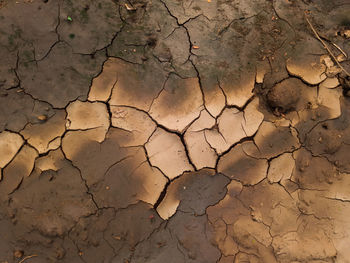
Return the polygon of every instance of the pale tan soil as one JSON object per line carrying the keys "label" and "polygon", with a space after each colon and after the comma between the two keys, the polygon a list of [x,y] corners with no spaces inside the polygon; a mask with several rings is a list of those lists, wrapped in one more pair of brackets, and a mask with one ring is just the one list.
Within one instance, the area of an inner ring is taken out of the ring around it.
{"label": "pale tan soil", "polygon": [[0,0],[0,263],[26,262],[113,263],[350,263],[350,102],[349,98],[350,80],[315,36],[305,19],[305,14],[346,70],[350,72],[350,62],[333,43],[350,55],[350,0],[269,0],[146,0],[86,0]]}

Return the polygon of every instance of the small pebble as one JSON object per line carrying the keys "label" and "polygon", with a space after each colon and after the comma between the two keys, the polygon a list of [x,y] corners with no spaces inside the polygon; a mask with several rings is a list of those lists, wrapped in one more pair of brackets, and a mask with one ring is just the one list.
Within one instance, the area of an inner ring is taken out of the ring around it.
{"label": "small pebble", "polygon": [[39,115],[37,118],[38,120],[43,121],[47,120],[47,116],[45,115]]}
{"label": "small pebble", "polygon": [[18,259],[23,257],[23,253],[24,255],[23,251],[19,250],[15,250],[17,251],[14,251],[14,257]]}

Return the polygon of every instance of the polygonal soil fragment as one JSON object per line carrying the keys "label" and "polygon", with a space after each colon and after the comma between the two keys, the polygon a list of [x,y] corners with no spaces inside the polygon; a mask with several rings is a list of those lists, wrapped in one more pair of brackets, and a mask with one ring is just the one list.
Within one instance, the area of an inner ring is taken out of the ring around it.
{"label": "polygonal soil fragment", "polygon": [[150,163],[154,166],[158,167],[170,180],[180,175],[186,171],[192,171],[193,169],[192,165],[189,163],[184,146],[181,141],[179,137],[175,134],[170,133],[158,127],[145,145]]}
{"label": "polygonal soil fragment", "polygon": [[256,98],[249,104],[243,112],[235,108],[226,108],[218,118],[218,125],[213,129],[205,131],[205,135],[207,140],[211,147],[215,149],[217,153],[221,154],[222,153],[229,149],[229,147],[238,142],[243,138],[252,136],[256,132],[260,125],[263,120],[264,116],[258,109],[259,100]]}
{"label": "polygonal soil fragment", "polygon": [[198,132],[203,131],[203,130],[212,128],[215,124],[215,118],[210,115],[207,110],[202,110],[198,119],[197,119],[192,123],[190,127],[188,127],[187,132]]}
{"label": "polygonal soil fragment", "polygon": [[328,78],[326,79],[321,83],[319,85],[320,88],[327,88],[331,89],[335,88],[340,85],[339,81],[337,77],[331,77],[333,78]]}
{"label": "polygonal soil fragment", "polygon": [[243,129],[247,137],[253,136],[256,132],[258,129],[264,118],[264,114],[262,113],[258,110],[259,104],[259,100],[258,98],[254,98],[247,106],[244,111],[244,121],[242,124]]}
{"label": "polygonal soil fragment", "polygon": [[156,124],[152,120],[147,113],[130,107],[116,106],[111,106],[110,108],[112,115],[112,126],[122,129],[127,132],[125,134],[125,140],[121,140],[122,146],[136,146],[145,144],[149,138],[156,128]]}
{"label": "polygonal soil fragment", "polygon": [[[6,6],[0,10],[0,15],[3,20],[2,24],[0,41],[6,48],[2,49],[7,52],[15,50],[20,47],[23,58],[27,60],[32,59],[41,59],[49,52],[50,48],[58,39],[55,29],[58,23],[58,19],[57,16],[59,7],[58,2],[52,1],[45,3],[41,1],[33,1],[29,4],[23,1],[13,2],[6,2]],[[34,12],[39,16],[32,16]],[[26,46],[26,42],[31,44]],[[23,49],[27,49],[25,53]]]}
{"label": "polygonal soil fragment", "polygon": [[70,131],[66,133],[62,140],[62,149],[65,154],[66,157],[71,160],[75,157],[80,153],[82,152],[82,150],[87,143],[91,141],[97,144],[98,144],[104,140],[106,135],[106,132],[104,128],[94,128],[96,129],[91,129],[84,131]]}
{"label": "polygonal soil fragment", "polygon": [[320,57],[312,55],[305,55],[305,54],[297,57],[293,57],[288,59],[286,64],[288,72],[293,75],[302,78],[306,82],[312,85],[317,85],[327,78],[325,72],[326,70],[326,66],[320,62]]}
{"label": "polygonal soil fragment", "polygon": [[240,216],[249,215],[249,210],[236,198],[242,190],[242,184],[234,180],[227,186],[227,193],[224,199],[215,205],[207,208],[207,212],[209,221],[213,226],[214,230],[214,241],[218,246],[223,255],[228,256],[234,256],[239,250],[238,245],[234,239],[232,232],[228,232],[232,225],[237,221]]}
{"label": "polygonal soil fragment", "polygon": [[326,226],[326,224],[319,220],[310,216],[302,216],[298,221],[298,228],[294,231],[274,238],[272,245],[276,254],[277,259],[281,262],[314,262],[313,260],[321,260],[316,262],[332,262],[337,253],[332,242],[327,233],[323,230]]}
{"label": "polygonal soil fragment", "polygon": [[42,60],[19,64],[18,75],[21,80],[21,85],[24,90],[35,98],[45,101],[58,108],[64,108],[69,102],[79,98],[83,100],[87,98],[89,87],[91,83],[91,79],[100,71],[105,55],[103,51],[97,51],[93,57],[74,53],[69,45],[64,42],[60,42],[53,46],[48,55]]}
{"label": "polygonal soil fragment", "polygon": [[[218,118],[218,128],[228,145],[232,145],[237,142],[239,142],[242,138],[247,137],[243,128],[243,124],[245,121],[243,112],[238,110],[239,109],[232,108],[228,108],[223,111],[222,115]],[[214,148],[216,148],[215,145]]]}
{"label": "polygonal soil fragment", "polygon": [[[179,76],[187,78],[188,77],[193,77],[198,76],[193,66],[189,60],[190,50],[189,52],[190,42],[187,33],[186,29],[182,27],[177,27],[168,35],[162,36],[156,40],[156,45],[152,51],[153,55],[157,57],[159,61],[171,63],[171,65]],[[149,44],[153,43],[152,42],[153,37],[150,37]],[[130,46],[130,48],[134,48],[137,50],[137,46],[134,47]],[[161,34],[167,33],[164,30]],[[123,40],[119,37],[119,41]],[[178,43],[175,46],[174,43]],[[128,47],[125,48],[128,49]]]}
{"label": "polygonal soil fragment", "polygon": [[[126,7],[124,2],[117,2],[119,5],[120,16],[124,23],[123,27],[111,44],[107,50],[109,56],[121,58],[122,59],[136,64],[142,64],[146,61],[155,58],[162,62],[168,62],[169,56],[168,51],[163,58],[163,56],[158,57],[158,53],[154,52],[158,42],[162,42],[168,40],[172,43],[171,47],[172,51],[177,48],[181,49],[182,55],[183,57],[188,58],[189,49],[188,51],[189,41],[184,28],[178,26],[175,18],[170,15],[165,5],[160,1],[151,1],[139,0],[141,1],[129,3]],[[171,42],[173,35],[177,36],[175,29],[179,29],[178,31],[185,33],[185,34]],[[169,62],[166,66],[170,66]]]}
{"label": "polygonal soil fragment", "polygon": [[[259,207],[252,204],[244,204],[246,197],[242,198],[242,184],[232,180],[232,183],[228,185],[228,192],[224,199],[214,206],[207,209],[208,218],[213,225],[215,234],[215,241],[218,245],[224,256],[235,256],[239,251],[256,255],[265,262],[276,262],[271,245],[272,239],[270,232],[270,225],[265,222]],[[248,200],[251,198],[261,200],[261,204],[270,205],[268,202],[265,204],[265,200],[262,200],[261,197],[254,197],[260,192],[256,191]],[[255,187],[260,187],[262,183]],[[291,223],[287,220],[286,224]],[[243,187],[243,190],[247,187]]]}
{"label": "polygonal soil fragment", "polygon": [[143,147],[133,147],[128,154],[128,156],[110,166],[101,181],[93,185],[90,189],[94,196],[99,207],[114,207],[117,209],[126,207],[139,201],[143,201],[153,205],[155,204],[164,188],[167,181],[166,177],[156,168],[152,167],[148,162]]}
{"label": "polygonal soil fragment", "polygon": [[109,222],[114,218],[114,213],[113,209],[105,209],[97,212],[95,215],[87,217],[80,218],[77,223],[72,229],[69,234],[69,238],[72,239],[75,244],[79,249],[79,253],[76,253],[86,262],[111,262],[114,257],[114,253],[113,249],[108,242],[104,239],[105,232],[109,226]]}
{"label": "polygonal soil fragment", "polygon": [[[334,257],[335,249],[337,254],[337,261],[339,258],[339,262],[346,262],[349,255],[349,251],[346,246],[350,241],[349,234],[349,230],[348,226],[350,222],[349,218],[350,210],[349,202],[345,199],[339,199],[331,197],[328,190],[321,191],[309,190],[299,190],[298,195],[300,201],[299,204],[299,209],[306,215],[312,215],[305,219],[309,219],[306,223],[310,229],[305,233],[311,240],[311,236],[316,236],[316,240],[320,240],[320,245],[323,250],[320,254],[318,250],[314,252],[312,247],[307,246],[305,256],[309,253],[315,257],[317,252],[324,258],[328,258]],[[347,183],[345,180],[341,183]],[[319,231],[315,231],[318,227]]]}
{"label": "polygonal soil fragment", "polygon": [[[220,174],[216,174],[213,170],[206,169],[195,172],[189,172],[184,174],[178,179],[171,183],[163,200],[156,210],[163,219],[167,219],[173,215],[177,210],[188,213],[192,213],[197,216],[204,214],[207,207],[214,204],[219,200],[223,198],[226,193],[226,186],[229,181],[227,178]],[[194,192],[195,194],[197,197],[194,196]]]}
{"label": "polygonal soil fragment", "polygon": [[208,111],[212,116],[217,117],[221,112],[226,105],[226,99],[225,95],[223,91],[219,86],[219,84],[213,85],[213,88],[211,89],[204,90],[204,94],[205,106]]}
{"label": "polygonal soil fragment", "polygon": [[151,236],[146,240],[138,245],[131,260],[131,263],[147,262],[162,263],[160,262],[179,263],[184,262],[193,263],[197,262],[208,263],[216,262],[220,257],[220,253],[217,247],[212,244],[212,229],[205,216],[196,216],[186,213],[178,212],[175,216],[171,218],[167,224],[162,224],[160,228],[153,232]]}
{"label": "polygonal soil fragment", "polygon": [[50,144],[56,139],[63,135],[65,129],[65,125],[66,121],[65,119],[66,115],[64,111],[57,111],[53,116],[44,123],[34,124],[29,123],[21,133],[26,140],[27,140],[29,144],[36,148],[39,153],[40,154],[44,153],[60,145]]}
{"label": "polygonal soil fragment", "polygon": [[297,222],[300,212],[298,209],[296,201],[292,197],[283,187],[278,184],[270,184],[266,179],[259,184],[248,187],[244,187],[239,197],[238,198],[242,201],[244,205],[250,209],[250,213],[253,219],[258,222],[262,222],[270,227],[270,232],[272,236],[284,234],[297,229]]}
{"label": "polygonal soil fragment", "polygon": [[54,114],[54,112],[48,103],[36,101],[28,95],[24,93],[22,89],[15,89],[7,90],[2,92],[0,88],[0,131],[3,131],[5,129],[12,131],[18,132],[23,129],[28,122],[33,124],[40,123],[39,116],[45,116],[49,118]]}
{"label": "polygonal soil fragment", "polygon": [[[120,30],[122,26],[122,22],[119,15],[117,4],[110,1],[104,0],[98,2],[88,1],[84,3],[66,0],[62,2],[60,10],[60,24],[58,31],[62,40],[66,42],[71,46],[72,46],[75,53],[79,53],[90,54],[107,46],[111,41],[116,32]],[[66,19],[71,16],[72,21]]]}
{"label": "polygonal soil fragment", "polygon": [[105,238],[108,242],[118,254],[114,257],[115,262],[124,262],[128,260],[130,261],[130,258],[137,246],[144,241],[159,227],[162,222],[161,218],[157,214],[152,208],[152,206],[143,202],[138,202],[137,204],[129,206],[128,208],[118,211],[109,223],[108,228],[104,234]]}
{"label": "polygonal soil fragment", "polygon": [[319,104],[324,106],[327,110],[328,119],[333,119],[338,117],[341,115],[340,98],[341,94],[342,96],[342,89],[339,88],[335,89],[330,89],[322,87],[319,87],[318,94],[318,100]]}
{"label": "polygonal soil fragment", "polygon": [[243,107],[246,103],[252,96],[253,94],[253,90],[255,82],[255,72],[244,72],[246,73],[240,75],[238,74],[235,76],[235,80],[231,80],[230,83],[226,82],[228,83],[223,82],[222,85],[221,85],[226,95],[228,105],[233,105],[239,107]]}
{"label": "polygonal soil fragment", "polygon": [[62,149],[68,159],[72,161],[74,165],[80,169],[84,178],[89,186],[93,185],[102,180],[106,172],[115,164],[134,155],[137,149],[121,147],[124,142],[125,134],[126,132],[115,128],[111,128],[106,135],[104,140],[101,144],[98,139],[103,134],[104,139],[104,131],[99,131],[99,129],[94,129],[86,131],[69,131],[62,140]]}
{"label": "polygonal soil fragment", "polygon": [[216,162],[218,156],[216,152],[207,141],[205,131],[199,131],[195,132],[187,131],[184,136],[184,140],[185,140],[189,155],[193,164],[197,169],[201,169],[205,167],[215,168]]}
{"label": "polygonal soil fragment", "polygon": [[78,100],[71,103],[67,108],[67,123],[66,125],[68,130],[84,130],[96,128],[101,128],[107,131],[110,123],[109,119],[109,115],[107,110],[107,106],[103,103],[97,102],[82,102]]}
{"label": "polygonal soil fragment", "polygon": [[[121,106],[128,106],[137,108],[146,111],[148,111],[153,101],[162,89],[167,77],[160,63],[154,60],[149,60],[142,65],[137,65],[130,63],[128,63],[120,59],[113,59],[114,67],[115,67],[118,80],[113,89],[110,101],[109,100],[110,105]],[[134,99],[136,98],[143,98],[141,99]]]}
{"label": "polygonal soil fragment", "polygon": [[95,212],[96,208],[88,193],[85,185],[81,180],[78,169],[71,167],[67,161],[57,172],[49,171],[26,178],[22,184],[22,187],[12,195],[11,207],[16,216],[18,223],[22,224],[30,230],[37,230],[44,235],[49,236],[62,236],[73,227],[80,217],[85,217]]}
{"label": "polygonal soil fragment", "polygon": [[205,133],[205,129],[211,129],[215,124],[215,119],[211,116],[209,114],[205,109],[201,113],[200,118],[195,121],[187,130],[184,136],[184,140],[187,146],[188,152],[191,159],[195,167],[199,169],[206,167],[214,168],[216,164],[217,155],[215,149],[213,149],[207,141]]}
{"label": "polygonal soil fragment", "polygon": [[6,131],[4,131],[0,133],[0,157],[1,155],[0,162],[0,168],[4,168],[13,158],[16,154],[24,142],[21,136],[15,133],[13,133]]}
{"label": "polygonal soil fragment", "polygon": [[269,182],[273,183],[278,182],[285,180],[290,179],[291,176],[295,166],[295,161],[291,153],[285,153],[280,156],[276,158],[271,160],[269,168],[267,177],[269,181]]}
{"label": "polygonal soil fragment", "polygon": [[292,179],[295,182],[302,188],[312,189],[319,190],[328,189],[330,185],[337,181],[339,176],[335,168],[326,158],[322,157],[312,157],[312,153],[303,148],[293,153],[293,155],[296,161],[295,162],[296,166],[293,172]]}
{"label": "polygonal soil fragment", "polygon": [[41,157],[37,158],[35,162],[35,169],[38,169],[40,173],[41,172],[47,171],[49,170],[58,171],[58,170],[63,164],[64,159],[65,161],[65,156],[64,156],[62,151],[59,147],[59,149],[51,151],[46,155]]}
{"label": "polygonal soil fragment", "polygon": [[265,178],[267,174],[267,170],[268,166],[267,160],[254,158],[247,155],[246,154],[243,149],[245,143],[237,145],[227,153],[220,158],[218,165],[218,171],[233,179],[239,180],[241,182],[245,185],[252,185],[256,184]]}
{"label": "polygonal soil fragment", "polygon": [[105,102],[110,98],[112,90],[118,80],[118,75],[117,73],[118,67],[113,58],[110,58],[104,63],[102,71],[97,77],[93,79],[88,98],[89,101],[105,101]]}
{"label": "polygonal soil fragment", "polygon": [[199,116],[203,103],[202,96],[198,80],[197,78],[182,79],[173,74],[167,80],[163,90],[161,92],[155,99],[150,109],[149,113],[156,121],[169,129],[181,132],[193,121]]}
{"label": "polygonal soil fragment", "polygon": [[6,194],[12,193],[20,184],[24,178],[29,176],[32,172],[34,166],[34,162],[38,155],[35,149],[27,145],[24,145],[15,157],[8,166],[3,169],[3,178],[0,184],[0,191],[1,195]]}
{"label": "polygonal soil fragment", "polygon": [[222,134],[219,131],[217,127],[215,127],[209,130],[204,130],[204,135],[207,143],[214,149],[217,154],[221,154],[227,150],[230,146],[226,141]]}
{"label": "polygonal soil fragment", "polygon": [[291,152],[298,148],[300,145],[295,131],[289,127],[285,127],[281,126],[276,127],[276,125],[270,122],[263,122],[254,138],[254,143],[250,143],[244,144],[243,148],[246,153],[251,156],[258,158],[265,158],[269,159],[278,155],[285,152]]}

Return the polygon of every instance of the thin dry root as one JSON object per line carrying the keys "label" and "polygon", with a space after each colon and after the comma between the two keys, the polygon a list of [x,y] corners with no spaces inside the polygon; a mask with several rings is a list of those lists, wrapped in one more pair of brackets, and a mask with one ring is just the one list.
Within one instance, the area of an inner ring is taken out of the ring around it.
{"label": "thin dry root", "polygon": [[24,257],[21,261],[17,262],[20,263],[21,263],[28,259],[39,256],[37,255],[32,255]]}
{"label": "thin dry root", "polygon": [[340,68],[346,75],[350,77],[350,73],[345,69],[344,68],[339,62],[333,53],[329,48],[325,42],[323,41],[319,35],[316,30],[311,23],[306,14],[305,13],[305,17],[307,22],[311,28],[316,37],[322,44],[326,49],[332,58]]}

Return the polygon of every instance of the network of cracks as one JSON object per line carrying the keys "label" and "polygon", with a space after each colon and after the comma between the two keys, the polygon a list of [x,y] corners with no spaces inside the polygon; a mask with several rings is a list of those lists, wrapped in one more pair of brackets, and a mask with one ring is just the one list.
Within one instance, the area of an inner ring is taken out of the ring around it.
{"label": "network of cracks", "polygon": [[[348,156],[350,145],[349,61],[350,21],[346,20],[350,5],[345,1],[237,1],[117,1],[28,0],[15,2],[3,0],[0,4],[0,39],[2,60],[0,67],[0,262],[51,262],[180,263],[185,262],[216,263],[303,263],[350,262],[350,162]],[[312,30],[323,32],[319,40]],[[330,11],[333,18],[324,19]]]}

